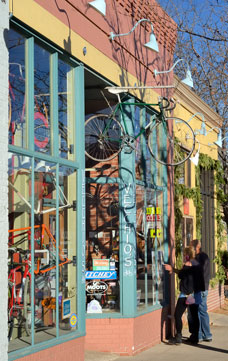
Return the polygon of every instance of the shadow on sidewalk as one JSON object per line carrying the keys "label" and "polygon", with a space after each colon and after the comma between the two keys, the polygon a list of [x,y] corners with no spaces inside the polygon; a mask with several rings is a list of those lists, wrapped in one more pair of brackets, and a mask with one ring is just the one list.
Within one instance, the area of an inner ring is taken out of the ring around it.
{"label": "shadow on sidewalk", "polygon": [[186,345],[193,347],[195,347],[206,350],[217,352],[228,354],[228,350],[223,349],[211,346],[208,346],[204,344],[192,344],[188,342],[185,340],[183,340],[183,343]]}

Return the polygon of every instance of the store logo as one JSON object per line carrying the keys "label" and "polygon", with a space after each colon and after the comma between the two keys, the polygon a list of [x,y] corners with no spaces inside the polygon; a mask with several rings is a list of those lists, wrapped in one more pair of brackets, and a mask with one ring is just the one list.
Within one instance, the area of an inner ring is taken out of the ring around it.
{"label": "store logo", "polygon": [[94,281],[87,283],[86,289],[87,293],[92,294],[103,294],[107,291],[108,287],[106,283],[101,281],[96,282]]}
{"label": "store logo", "polygon": [[75,313],[73,313],[72,315],[71,313],[70,321],[69,319],[70,325],[72,328],[75,327],[76,327],[77,321],[77,317]]}
{"label": "store logo", "polygon": [[117,277],[117,275],[116,271],[87,271],[86,274],[86,279],[116,279]]}

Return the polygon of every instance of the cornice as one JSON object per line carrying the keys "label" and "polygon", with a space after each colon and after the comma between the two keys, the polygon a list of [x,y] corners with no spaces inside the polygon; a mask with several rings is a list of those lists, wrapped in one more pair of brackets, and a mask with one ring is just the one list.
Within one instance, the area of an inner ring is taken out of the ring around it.
{"label": "cornice", "polygon": [[206,121],[211,123],[214,127],[215,126],[221,127],[223,120],[221,116],[220,116],[207,104],[195,93],[186,85],[182,83],[180,79],[175,75],[174,78],[175,89],[174,92],[174,98],[179,100],[180,101],[182,106],[184,106],[193,114],[198,112],[203,114],[205,118]]}

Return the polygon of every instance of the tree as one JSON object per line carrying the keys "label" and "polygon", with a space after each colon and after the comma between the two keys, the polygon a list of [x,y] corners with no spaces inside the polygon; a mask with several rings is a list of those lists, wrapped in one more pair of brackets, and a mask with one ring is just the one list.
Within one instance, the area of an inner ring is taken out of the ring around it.
{"label": "tree", "polygon": [[[200,1],[194,0],[157,0],[160,4],[172,18],[176,21],[178,28],[178,37],[176,47],[175,58],[185,58],[189,63],[194,81],[194,90],[223,120],[221,127],[223,141],[223,145],[219,152],[220,159],[223,165],[224,175],[224,190],[225,196],[223,200],[223,207],[224,221],[228,227],[228,151],[228,94],[227,90],[228,84],[228,0],[204,0]],[[176,67],[177,75],[182,76],[183,69]]]}

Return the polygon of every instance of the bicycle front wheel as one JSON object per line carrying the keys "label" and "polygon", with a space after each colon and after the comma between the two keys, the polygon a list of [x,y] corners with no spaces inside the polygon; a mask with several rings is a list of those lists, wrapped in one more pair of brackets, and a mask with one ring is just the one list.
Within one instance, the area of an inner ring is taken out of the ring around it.
{"label": "bicycle front wheel", "polygon": [[86,120],[85,125],[85,154],[90,158],[95,161],[102,162],[110,160],[114,158],[118,155],[122,148],[122,139],[123,129],[119,121],[114,118],[104,114],[99,114],[93,116]]}
{"label": "bicycle front wheel", "polygon": [[181,164],[185,162],[191,155],[194,149],[195,145],[195,135],[193,130],[189,124],[182,119],[174,117],[167,117],[164,121],[160,121],[156,122],[154,126],[150,130],[148,138],[148,147],[152,156],[156,159],[155,160],[161,164],[171,166],[176,166]]}

